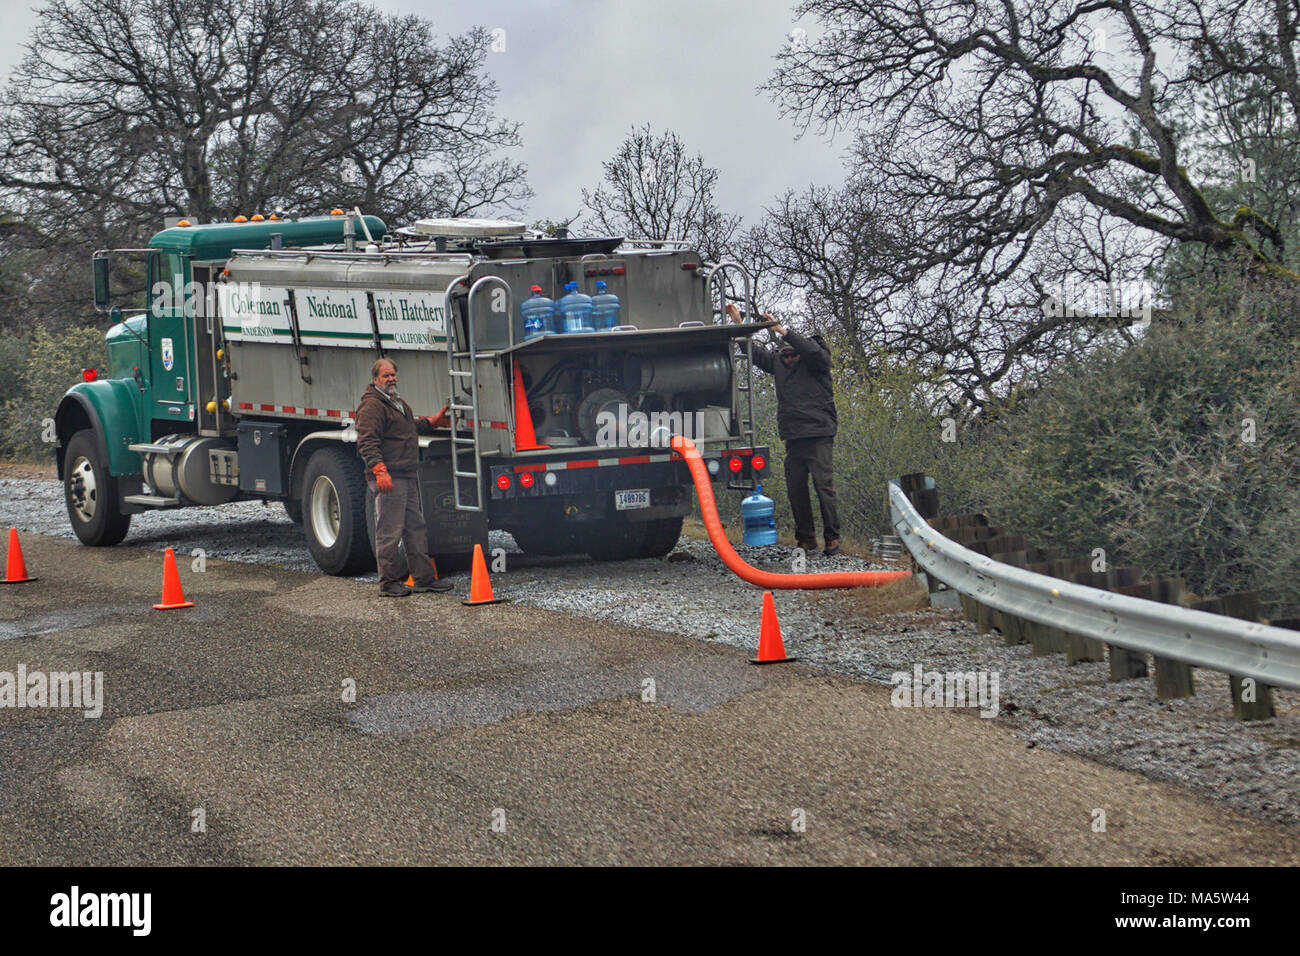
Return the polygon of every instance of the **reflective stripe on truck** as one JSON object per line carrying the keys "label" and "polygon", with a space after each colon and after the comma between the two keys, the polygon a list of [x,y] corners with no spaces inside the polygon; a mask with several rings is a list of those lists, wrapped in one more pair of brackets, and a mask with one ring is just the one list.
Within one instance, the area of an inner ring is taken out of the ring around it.
{"label": "reflective stripe on truck", "polygon": [[[664,454],[634,455],[594,459],[576,459],[490,467],[490,493],[492,499],[539,497],[555,494],[577,494],[645,487],[689,486],[692,478],[682,456],[674,452]],[[712,453],[706,461],[717,461],[716,470],[709,469],[713,480],[763,475],[768,457],[767,448],[745,448]],[[739,469],[730,467],[731,460],[739,461]],[[760,467],[753,467],[756,459]]]}

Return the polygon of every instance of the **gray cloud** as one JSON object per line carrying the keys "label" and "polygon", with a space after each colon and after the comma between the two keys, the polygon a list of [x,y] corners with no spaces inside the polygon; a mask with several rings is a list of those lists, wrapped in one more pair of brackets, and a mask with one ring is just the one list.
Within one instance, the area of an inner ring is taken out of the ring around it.
{"label": "gray cloud", "polygon": [[[568,217],[580,209],[582,188],[598,184],[602,161],[609,158],[632,127],[648,121],[659,131],[671,128],[720,172],[720,205],[752,222],[776,193],[812,182],[831,183],[841,181],[840,147],[812,135],[796,142],[794,126],[780,119],[775,105],[755,89],[772,71],[773,57],[797,26],[815,36],[815,24],[794,22],[790,3],[762,0],[742,5],[722,0],[586,0],[553,0],[487,4],[474,0],[378,0],[379,8],[429,18],[437,35],[461,32],[476,24],[505,30],[506,51],[488,55],[488,68],[500,87],[499,114],[523,123],[521,157],[536,195],[526,211],[528,219]],[[22,45],[37,19],[30,4],[2,0],[8,39],[0,42],[0,70],[6,77],[23,55]]]}

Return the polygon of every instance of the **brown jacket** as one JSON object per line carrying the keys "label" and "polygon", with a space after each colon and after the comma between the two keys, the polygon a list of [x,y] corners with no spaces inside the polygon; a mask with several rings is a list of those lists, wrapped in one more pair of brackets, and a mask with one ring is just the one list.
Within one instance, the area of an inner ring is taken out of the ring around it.
{"label": "brown jacket", "polygon": [[419,461],[418,434],[432,434],[432,429],[424,419],[415,419],[409,404],[399,399],[402,412],[371,383],[366,389],[359,403],[355,416],[358,451],[363,459],[368,476],[376,464],[383,462],[390,475],[412,477],[416,475]]}

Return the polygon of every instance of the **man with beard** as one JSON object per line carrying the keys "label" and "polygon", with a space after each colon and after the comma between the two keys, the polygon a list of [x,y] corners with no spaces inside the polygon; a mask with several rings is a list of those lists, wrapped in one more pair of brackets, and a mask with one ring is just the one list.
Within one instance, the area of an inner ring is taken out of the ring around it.
{"label": "man with beard", "polygon": [[[444,592],[452,589],[450,582],[436,580],[427,552],[427,529],[420,507],[417,473],[419,458],[418,434],[433,434],[435,421],[427,417],[416,418],[398,393],[396,365],[391,359],[381,358],[372,365],[372,381],[361,398],[355,417],[358,450],[365,464],[367,483],[375,497],[376,519],[376,548],[381,597],[403,597],[415,592]],[[414,588],[405,586],[400,571],[399,541],[404,543]]]}

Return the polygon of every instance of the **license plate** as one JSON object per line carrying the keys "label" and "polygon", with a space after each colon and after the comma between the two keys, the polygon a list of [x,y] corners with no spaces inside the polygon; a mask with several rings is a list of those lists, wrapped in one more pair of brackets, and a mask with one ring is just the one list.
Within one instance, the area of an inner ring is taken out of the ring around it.
{"label": "license plate", "polygon": [[620,511],[646,508],[650,507],[650,489],[638,489],[636,490],[624,490],[615,492],[615,508]]}

